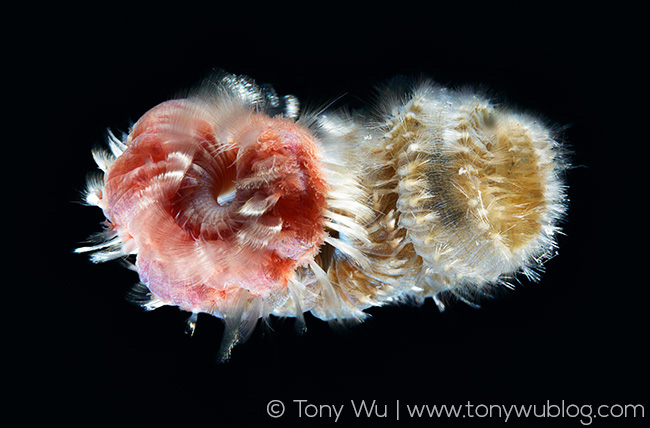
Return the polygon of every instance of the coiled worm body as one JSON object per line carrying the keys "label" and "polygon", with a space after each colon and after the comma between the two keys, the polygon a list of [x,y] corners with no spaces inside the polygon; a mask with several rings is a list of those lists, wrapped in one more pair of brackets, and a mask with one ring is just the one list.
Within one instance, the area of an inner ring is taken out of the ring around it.
{"label": "coiled worm body", "polygon": [[226,329],[219,355],[227,360],[234,345],[248,337],[259,319],[271,315],[296,317],[301,324],[307,311],[324,320],[363,320],[367,307],[431,297],[444,309],[443,291],[471,303],[520,271],[536,280],[538,267],[555,251],[559,220],[565,212],[562,150],[547,128],[532,118],[494,107],[489,101],[471,93],[458,93],[426,83],[400,90],[385,90],[373,114],[303,113],[299,118],[297,100],[289,96],[281,99],[269,86],[259,86],[247,78],[223,73],[208,80],[188,97],[164,102],[143,115],[121,140],[109,134],[110,152],[94,151],[93,156],[105,175],[89,181],[85,201],[102,209],[107,219],[105,231],[94,238],[97,242],[76,251],[92,251],[95,263],[117,258],[132,258],[141,282],[134,290],[134,298],[150,310],[168,304],[192,313],[188,323],[193,330],[198,312],[224,318]]}

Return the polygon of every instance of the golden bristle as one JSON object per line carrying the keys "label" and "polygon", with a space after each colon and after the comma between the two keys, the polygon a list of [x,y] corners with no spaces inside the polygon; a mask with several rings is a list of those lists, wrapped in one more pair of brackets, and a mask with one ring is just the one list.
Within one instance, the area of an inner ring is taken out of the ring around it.
{"label": "golden bristle", "polygon": [[[539,260],[555,246],[554,236],[558,229],[556,224],[564,210],[562,186],[557,174],[564,168],[558,157],[556,143],[548,130],[531,119],[492,106],[488,101],[473,95],[465,95],[423,84],[396,106],[392,104],[390,111],[375,129],[375,139],[368,141],[365,151],[374,157],[367,165],[366,185],[371,189],[375,208],[380,214],[372,227],[381,224],[382,232],[374,234],[372,250],[405,265],[398,279],[401,288],[420,297],[434,296],[445,289],[484,291],[485,286],[501,282],[506,277],[520,272],[531,273]],[[401,239],[399,254],[391,253],[387,238]],[[393,227],[387,227],[381,216],[390,217]],[[373,264],[378,271],[390,271],[380,264]]]}

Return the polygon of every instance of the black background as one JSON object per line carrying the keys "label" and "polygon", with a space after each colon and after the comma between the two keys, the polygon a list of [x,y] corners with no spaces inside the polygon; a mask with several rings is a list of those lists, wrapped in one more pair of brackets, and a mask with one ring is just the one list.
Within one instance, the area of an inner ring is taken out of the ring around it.
{"label": "black background", "polygon": [[[30,168],[14,175],[9,188],[25,198],[23,209],[12,217],[25,222],[15,243],[20,278],[12,284],[20,296],[6,305],[19,311],[9,327],[22,341],[11,353],[18,357],[16,399],[25,406],[24,420],[128,423],[157,420],[207,426],[248,426],[252,424],[333,423],[323,419],[298,419],[294,400],[303,399],[315,404],[347,404],[339,424],[500,425],[501,420],[393,420],[395,399],[404,404],[541,404],[545,403],[610,404],[648,403],[646,284],[633,244],[644,240],[642,187],[625,174],[643,170],[643,119],[642,86],[631,80],[638,66],[640,30],[633,21],[634,11],[567,10],[550,6],[512,10],[460,6],[458,10],[425,9],[409,3],[355,13],[324,3],[294,13],[241,5],[204,9],[182,4],[170,9],[42,9],[24,21],[19,37],[8,44],[19,59],[7,67],[16,74],[7,87],[19,90],[19,137],[10,144],[20,152],[15,161]],[[294,94],[309,107],[323,106],[342,96],[333,106],[360,106],[372,98],[374,87],[395,75],[426,76],[451,87],[471,86],[488,88],[498,101],[537,114],[562,129],[560,135],[572,151],[573,167],[568,173],[570,205],[558,256],[548,262],[541,283],[522,282],[521,287],[478,310],[457,303],[441,314],[430,300],[422,307],[389,307],[370,309],[371,320],[343,333],[308,315],[306,335],[295,334],[292,320],[271,319],[270,328],[258,328],[248,343],[237,346],[227,365],[214,362],[223,329],[221,321],[202,314],[194,338],[183,333],[186,314],[168,307],[147,314],[123,298],[138,277],[115,262],[97,266],[71,251],[100,227],[101,210],[80,205],[86,174],[96,169],[89,150],[103,143],[106,129],[125,130],[148,109],[196,83],[215,66],[274,85],[280,94]],[[352,418],[350,399],[389,404],[389,420]],[[266,403],[279,398],[287,405],[287,414],[278,420],[266,416]],[[639,424],[640,419],[595,420],[596,426]],[[510,420],[509,426],[546,426],[550,420]],[[577,418],[552,421],[580,427]]]}

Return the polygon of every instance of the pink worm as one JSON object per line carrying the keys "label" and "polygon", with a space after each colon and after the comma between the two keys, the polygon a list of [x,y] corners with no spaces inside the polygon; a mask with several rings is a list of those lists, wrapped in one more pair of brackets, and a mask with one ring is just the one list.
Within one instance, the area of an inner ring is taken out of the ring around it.
{"label": "pink worm", "polygon": [[265,298],[274,292],[285,288],[295,269],[308,263],[318,252],[326,236],[323,228],[327,186],[322,173],[316,142],[308,130],[288,119],[274,118],[251,112],[220,122],[209,104],[189,99],[163,102],[145,114],[134,126],[126,142],[127,149],[107,168],[101,206],[126,248],[132,248],[137,253],[136,266],[141,280],[159,301],[194,313],[205,312],[224,318],[235,309],[243,293],[246,299]]}

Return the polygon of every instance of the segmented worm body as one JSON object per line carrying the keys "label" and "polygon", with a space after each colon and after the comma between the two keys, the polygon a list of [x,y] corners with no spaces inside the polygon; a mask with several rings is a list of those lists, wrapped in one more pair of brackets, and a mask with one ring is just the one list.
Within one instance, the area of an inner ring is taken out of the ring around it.
{"label": "segmented worm body", "polygon": [[226,330],[219,355],[227,360],[233,345],[248,338],[259,318],[271,315],[301,317],[307,311],[324,320],[362,320],[368,307],[399,301],[433,297],[442,309],[441,292],[449,292],[470,303],[519,271],[534,279],[542,262],[554,251],[559,220],[564,212],[564,187],[560,177],[565,166],[559,146],[547,129],[534,119],[493,107],[487,100],[472,94],[451,92],[428,83],[384,94],[375,115],[298,114],[298,101],[290,96],[280,99],[269,86],[259,86],[246,77],[220,74],[187,97],[165,102],[148,111],[121,140],[109,134],[110,153],[96,150],[93,157],[104,172],[103,178],[89,180],[86,201],[102,208],[107,219],[105,230],[94,239],[98,242],[77,251],[92,251],[95,262],[130,256],[142,282],[135,288],[137,299],[149,310],[168,304],[192,313],[189,323],[193,330],[197,313],[208,313],[225,320]]}
{"label": "segmented worm body", "polygon": [[381,263],[372,263],[380,273],[380,282],[412,285],[410,294],[419,297],[433,297],[442,310],[444,303],[439,292],[448,291],[471,305],[498,285],[510,285],[507,281],[520,272],[532,279],[536,279],[543,262],[554,253],[558,223],[565,210],[562,175],[566,166],[559,144],[539,121],[503,108],[496,108],[486,99],[472,93],[456,92],[426,82],[417,86],[385,93],[379,103],[379,115],[368,127],[373,138],[364,140],[363,147],[368,156],[364,183],[373,194],[373,207],[379,214],[371,227],[374,234],[369,252],[383,255]]}

